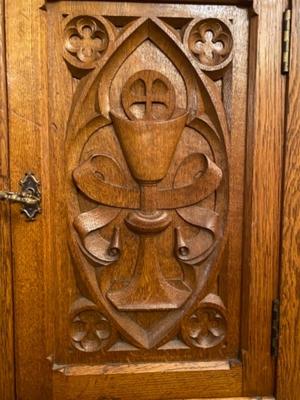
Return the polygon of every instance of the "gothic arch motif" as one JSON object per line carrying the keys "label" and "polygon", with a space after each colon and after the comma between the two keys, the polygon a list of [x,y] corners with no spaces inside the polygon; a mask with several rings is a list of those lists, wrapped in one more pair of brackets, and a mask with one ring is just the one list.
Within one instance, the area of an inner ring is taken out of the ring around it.
{"label": "gothic arch motif", "polygon": [[[230,141],[222,99],[215,82],[202,69],[203,57],[190,56],[194,51],[190,39],[181,38],[168,24],[157,18],[138,18],[127,25],[112,38],[107,30],[116,31],[111,22],[102,17],[99,27],[93,17],[84,16],[84,21],[95,22],[95,31],[86,29],[87,43],[92,44],[94,32],[101,31],[102,45],[98,39],[88,61],[89,73],[80,84],[75,94],[69,120],[66,144],[68,213],[70,230],[69,241],[76,272],[85,296],[92,305],[92,310],[72,310],[71,323],[81,331],[73,333],[72,341],[77,350],[102,350],[114,345],[109,336],[141,349],[157,349],[175,337],[182,337],[185,346],[212,347],[222,342],[226,335],[226,313],[216,298],[204,306],[201,302],[210,292],[220,269],[219,259],[225,241],[227,224]],[[219,54],[217,65],[230,62],[232,43],[229,28],[221,21],[212,20],[209,28],[226,48],[226,54]],[[76,71],[86,67],[84,57],[77,38],[70,56],[76,59]],[[84,25],[81,18],[68,18],[65,30],[67,37]],[[206,335],[192,333],[190,325],[202,318],[206,324]],[[193,36],[195,28],[202,33],[198,19],[185,29],[184,35]],[[104,327],[97,331],[91,327],[98,324]],[[110,327],[114,328],[114,334],[110,336]],[[91,338],[86,347],[85,337]]]}

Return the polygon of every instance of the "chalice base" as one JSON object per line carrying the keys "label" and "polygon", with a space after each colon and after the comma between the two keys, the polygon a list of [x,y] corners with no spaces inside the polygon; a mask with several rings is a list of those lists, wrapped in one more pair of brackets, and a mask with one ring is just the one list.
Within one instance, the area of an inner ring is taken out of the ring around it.
{"label": "chalice base", "polygon": [[148,215],[142,212],[130,213],[127,218],[126,222],[130,229],[140,234],[140,240],[138,257],[133,277],[129,285],[119,290],[107,292],[107,296],[117,309],[124,311],[167,310],[180,308],[186,301],[191,293],[191,289],[183,283],[175,286],[172,282],[167,280],[162,273],[159,263],[157,252],[157,241],[159,236],[157,233],[163,231],[170,224],[171,220],[168,214],[163,211],[158,211]]}

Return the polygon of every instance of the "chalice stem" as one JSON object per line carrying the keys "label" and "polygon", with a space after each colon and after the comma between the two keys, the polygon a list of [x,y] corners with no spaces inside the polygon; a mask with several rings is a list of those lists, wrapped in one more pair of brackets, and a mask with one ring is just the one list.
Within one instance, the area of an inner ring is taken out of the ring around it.
{"label": "chalice stem", "polygon": [[141,195],[140,199],[141,209],[146,214],[156,213],[155,212],[157,208],[156,199],[157,183],[151,183],[147,184],[143,183],[140,183],[140,189]]}

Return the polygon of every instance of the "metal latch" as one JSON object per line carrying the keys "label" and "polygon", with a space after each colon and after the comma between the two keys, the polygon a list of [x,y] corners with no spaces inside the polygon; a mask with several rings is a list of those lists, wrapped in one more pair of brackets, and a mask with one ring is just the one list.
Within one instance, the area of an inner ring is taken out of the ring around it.
{"label": "metal latch", "polygon": [[21,189],[20,192],[0,191],[0,200],[5,200],[9,201],[13,203],[21,203],[22,205],[21,212],[25,214],[27,218],[31,221],[35,219],[36,215],[42,211],[40,206],[41,202],[41,195],[39,187],[40,183],[33,173],[29,172],[21,179],[20,184]]}

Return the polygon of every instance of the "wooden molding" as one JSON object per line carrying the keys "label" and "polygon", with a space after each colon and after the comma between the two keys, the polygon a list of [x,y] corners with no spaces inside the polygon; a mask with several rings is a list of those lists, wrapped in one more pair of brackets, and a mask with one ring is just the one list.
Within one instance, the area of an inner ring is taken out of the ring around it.
{"label": "wooden molding", "polygon": [[[13,308],[12,271],[10,213],[10,208],[8,204],[1,203],[0,206],[0,299],[0,393],[2,400],[14,400],[14,354],[13,331]],[[9,170],[8,132],[7,99],[6,52],[5,36],[4,13],[4,0],[0,0],[0,5],[0,187],[8,189],[10,185]]]}
{"label": "wooden molding", "polygon": [[[15,263],[17,374],[19,397],[70,399],[83,395],[91,400],[109,397],[150,400],[178,396],[195,398],[202,394],[213,397],[272,394],[273,384],[273,363],[270,356],[270,327],[265,321],[271,317],[271,303],[276,292],[279,230],[279,199],[282,133],[282,79],[280,73],[280,45],[274,45],[274,37],[280,40],[282,3],[255,2],[260,14],[251,20],[250,36],[248,9],[223,4],[238,4],[230,1],[214,3],[223,6],[184,5],[180,6],[127,3],[125,8],[114,2],[48,2],[47,12],[39,10],[39,0],[7,2],[8,60],[11,80],[18,79],[18,85],[9,85],[11,135],[12,179],[14,185],[22,172],[30,167],[41,177],[44,190],[43,217],[28,227],[21,222],[13,210]],[[195,42],[203,39],[202,26],[208,23],[214,36],[222,35],[224,53],[210,43],[204,43],[214,56],[209,61]],[[197,363],[187,366],[183,360],[224,360],[237,358],[243,349],[243,365],[201,368]],[[245,164],[246,117],[250,120],[248,135],[255,139],[249,146],[249,164]],[[24,260],[29,260],[28,237],[36,250],[29,269],[24,268]],[[244,289],[240,287],[245,265],[242,261],[243,248],[248,249]],[[247,110],[248,57],[250,61],[249,116]],[[148,130],[156,138],[158,151],[154,153]],[[148,98],[141,89],[141,83],[152,87]],[[84,369],[83,364],[106,366],[97,370]],[[244,179],[244,167],[249,165],[248,187]],[[151,99],[159,105],[153,119]],[[126,372],[114,363],[130,363]],[[244,197],[250,201],[244,219]],[[159,141],[161,131],[169,135],[165,141]],[[243,239],[243,226],[249,227],[248,235]],[[159,363],[170,364],[166,372]],[[22,46],[16,47],[22,32]],[[245,303],[241,314],[242,292]],[[16,22],[25,30],[15,29]]]}
{"label": "wooden molding", "polygon": [[[250,5],[256,0],[181,0],[180,3],[185,4],[198,4],[205,5],[203,4],[222,5]],[[59,1],[63,2],[80,1],[78,0],[45,0],[45,4],[50,3],[59,2]],[[174,3],[174,0],[155,0],[151,2],[154,3]],[[132,2],[149,2],[146,0],[132,0]],[[85,2],[90,2],[93,0],[81,0],[81,1]],[[118,2],[118,1],[119,0],[114,0],[112,1]],[[119,2],[122,3],[122,0]]]}
{"label": "wooden molding", "polygon": [[[45,12],[40,10],[41,0],[28,0],[16,2],[5,2],[6,46],[6,54],[8,77],[8,108],[9,130],[10,178],[12,188],[17,188],[20,179],[26,171],[33,171],[43,184],[43,191],[50,192],[47,184],[49,171],[47,166],[49,155],[48,141],[45,133],[48,129],[47,112],[47,74],[45,62],[46,53],[45,38]],[[14,258],[14,325],[16,357],[15,364],[16,374],[16,398],[38,399],[42,397],[47,398],[51,376],[47,375],[48,369],[47,358],[51,351],[46,338],[50,338],[54,335],[50,332],[53,327],[46,323],[46,315],[50,312],[46,305],[45,299],[50,296],[51,286],[48,281],[50,275],[45,268],[41,267],[41,260],[50,259],[49,250],[40,245],[50,235],[48,222],[49,218],[48,195],[42,203],[43,217],[30,224],[21,218],[19,211],[16,207],[11,207],[12,242]],[[12,25],[12,15],[19,15]],[[22,26],[22,30],[16,28],[16,24]],[[26,369],[30,370],[29,374],[23,373]],[[22,45],[18,45],[21,36]],[[21,254],[21,258],[15,256]]]}
{"label": "wooden molding", "polygon": [[[281,191],[282,167],[283,125],[285,108],[284,95],[284,79],[281,73],[281,31],[282,17],[285,6],[285,0],[271,2],[273,6],[271,11],[269,2],[258,0],[256,4],[258,15],[252,16],[250,30],[250,50],[248,132],[249,132],[247,153],[248,161],[247,178],[249,190],[246,194],[248,200],[245,214],[248,219],[248,226],[245,232],[245,239],[249,246],[245,253],[244,288],[250,293],[244,297],[249,300],[244,303],[244,311],[249,310],[249,318],[244,325],[244,333],[242,337],[243,361],[248,367],[245,372],[244,394],[262,395],[274,392],[273,381],[275,363],[270,354],[271,342],[271,335],[263,335],[262,331],[269,328],[267,321],[271,321],[272,315],[272,301],[276,298],[278,288],[280,225],[281,209],[280,205]],[[260,281],[260,285],[253,284],[259,275],[265,278]],[[259,330],[252,329],[253,325],[261,326]],[[270,25],[270,18],[277,22]],[[271,45],[273,50],[269,51]]]}
{"label": "wooden molding", "polygon": [[[80,367],[74,369],[66,367],[66,374],[58,371],[54,371],[53,379],[54,385],[54,398],[57,400],[72,400],[81,394],[83,385],[85,383],[85,395],[90,400],[103,400],[108,397],[117,398],[124,400],[129,400],[142,398],[146,400],[155,400],[172,397],[169,391],[167,382],[171,384],[173,393],[182,393],[188,399],[193,399],[205,390],[205,394],[210,397],[241,396],[241,389],[240,382],[242,370],[240,364],[236,364],[227,369],[208,370],[202,370],[196,367],[198,363],[186,363],[190,366],[182,369],[178,364],[178,370],[174,364],[173,368],[167,369],[163,372],[163,378],[164,384],[162,384],[162,377],[160,373],[155,373],[155,365],[152,373],[150,364],[145,371],[142,366],[131,364],[125,369],[120,368],[116,373],[112,372],[113,367],[105,372],[106,368],[103,369],[103,373],[96,375],[89,374],[85,375],[80,374]],[[209,385],[210,379],[214,379],[214,385]],[[101,388],[101,396],[99,399],[99,391],[94,388]],[[131,369],[136,373],[130,374]],[[75,371],[75,375],[71,374]]]}
{"label": "wooden molding", "polygon": [[163,372],[177,372],[200,371],[230,371],[231,366],[229,361],[210,361],[208,362],[184,362],[162,363],[157,363],[145,364],[141,363],[137,364],[122,364],[100,365],[62,365],[64,366],[57,365],[53,365],[53,370],[60,372],[67,376],[100,375],[108,375],[133,374],[131,373],[139,374],[160,372],[163,368]]}
{"label": "wooden molding", "polygon": [[285,162],[285,170],[283,192],[284,196],[283,203],[282,258],[282,264],[280,298],[280,325],[279,354],[277,378],[277,387],[276,400],[299,400],[300,372],[300,303],[299,290],[300,272],[299,268],[300,264],[299,238],[300,232],[300,194],[299,190],[300,184],[300,137],[299,133],[300,127],[300,27],[299,23],[300,11],[300,0],[292,0],[291,50],[290,69],[288,80],[288,92],[287,96],[288,108],[286,125]]}

